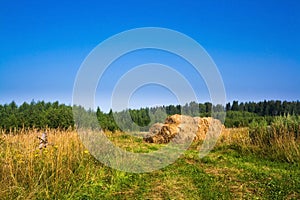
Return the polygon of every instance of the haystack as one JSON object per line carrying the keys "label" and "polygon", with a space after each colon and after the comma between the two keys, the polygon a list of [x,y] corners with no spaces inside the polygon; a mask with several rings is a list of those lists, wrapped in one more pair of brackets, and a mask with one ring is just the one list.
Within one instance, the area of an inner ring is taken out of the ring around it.
{"label": "haystack", "polygon": [[197,141],[204,140],[209,129],[215,132],[222,130],[224,127],[220,121],[216,119],[209,117],[202,118],[198,117],[193,117],[182,115],[177,114],[167,117],[164,124],[158,123],[154,124],[149,130],[149,134],[144,138],[145,141],[151,143],[169,143],[171,140],[175,142],[179,143],[192,140]]}

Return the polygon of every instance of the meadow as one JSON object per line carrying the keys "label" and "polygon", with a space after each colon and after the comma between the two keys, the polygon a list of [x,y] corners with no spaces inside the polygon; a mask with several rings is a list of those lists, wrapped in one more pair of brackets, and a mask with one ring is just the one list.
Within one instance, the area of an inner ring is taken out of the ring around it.
{"label": "meadow", "polygon": [[[174,163],[162,169],[149,173],[142,173],[138,174],[119,171],[105,166],[94,158],[82,144],[76,131],[72,130],[61,131],[56,129],[47,130],[50,145],[42,151],[38,150],[39,141],[36,137],[41,133],[33,129],[20,131],[8,134],[2,133],[0,139],[0,199],[300,199],[300,153],[299,138],[295,136],[295,130],[284,129],[289,127],[286,123],[289,119],[283,119],[279,119],[270,127],[258,123],[256,127],[226,129],[213,150],[205,158],[199,158],[199,148],[202,142],[194,142],[186,152]],[[107,137],[116,145],[128,151],[146,153],[161,148],[164,144],[153,144],[145,143],[140,136],[135,137],[121,132],[106,132]]]}

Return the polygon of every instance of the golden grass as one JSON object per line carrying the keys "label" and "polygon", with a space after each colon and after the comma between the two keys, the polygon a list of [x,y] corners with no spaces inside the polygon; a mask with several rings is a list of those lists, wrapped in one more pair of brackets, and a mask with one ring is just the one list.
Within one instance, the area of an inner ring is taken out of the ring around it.
{"label": "golden grass", "polygon": [[246,146],[250,144],[251,140],[249,136],[249,129],[247,128],[227,128],[223,130],[218,141],[217,145],[225,144],[229,145],[230,144],[239,144],[243,146]]}
{"label": "golden grass", "polygon": [[256,131],[251,130],[248,128],[232,128],[223,130],[221,135],[216,145],[217,146],[228,145],[232,145],[242,151],[246,151],[254,153],[260,155],[264,157],[268,157],[275,160],[279,160],[289,162],[300,162],[300,138],[296,138],[294,133],[288,130],[283,127],[280,131],[276,130],[273,126],[268,129],[264,129],[260,128]]}
{"label": "golden grass", "polygon": [[69,180],[72,175],[79,167],[84,165],[84,158],[89,156],[88,151],[83,146],[79,140],[76,131],[69,131],[47,130],[49,142],[52,144],[42,151],[38,149],[39,141],[37,138],[41,134],[36,131],[23,131],[16,135],[11,134],[7,135],[2,135],[0,146],[0,196],[5,197],[21,197],[26,199],[30,199],[38,193],[45,195],[44,198],[50,198],[49,190],[51,186],[51,191],[59,191],[62,183]]}
{"label": "golden grass", "polygon": [[[37,198],[48,199],[57,198],[56,194],[65,194],[69,198],[80,190],[85,187],[85,183],[89,183],[93,180],[97,180],[97,184],[104,180],[108,179],[112,181],[115,177],[110,170],[91,156],[89,152],[83,145],[76,131],[72,130],[63,131],[57,130],[45,130],[48,134],[48,141],[50,145],[45,149],[39,151],[39,140],[36,136],[41,136],[42,132],[35,130],[24,130],[19,132],[8,134],[0,134],[0,197],[12,199],[18,198],[27,199]],[[106,136],[117,146],[131,152],[145,153],[159,149],[161,145],[144,143],[141,136],[135,137],[129,135],[121,132],[105,132]],[[114,172],[118,174],[123,172]]]}

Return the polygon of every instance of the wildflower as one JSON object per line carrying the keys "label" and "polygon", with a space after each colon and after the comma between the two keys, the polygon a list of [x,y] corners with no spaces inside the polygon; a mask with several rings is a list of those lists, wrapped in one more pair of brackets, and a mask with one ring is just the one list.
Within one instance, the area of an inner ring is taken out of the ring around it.
{"label": "wildflower", "polygon": [[87,154],[90,152],[87,150],[85,150],[84,153]]}

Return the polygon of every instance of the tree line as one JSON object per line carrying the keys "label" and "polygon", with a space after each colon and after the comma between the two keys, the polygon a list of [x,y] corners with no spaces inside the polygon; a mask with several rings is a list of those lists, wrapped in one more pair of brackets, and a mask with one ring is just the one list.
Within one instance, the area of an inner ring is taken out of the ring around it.
{"label": "tree line", "polygon": [[57,101],[52,103],[41,101],[28,103],[24,102],[19,107],[14,101],[8,104],[0,105],[0,129],[5,131],[16,130],[23,128],[58,128],[62,129],[86,127],[96,128],[100,126],[103,129],[113,131],[119,130],[128,131],[147,131],[152,124],[156,122],[163,122],[167,116],[175,114],[182,114],[192,116],[209,117],[226,113],[225,127],[242,127],[247,126],[254,121],[266,120],[270,124],[275,116],[300,115],[300,101],[294,101],[290,102],[277,100],[278,101],[272,101],[250,102],[241,102],[235,101],[228,103],[224,106],[220,105],[213,105],[210,102],[202,103],[191,102],[184,105],[176,105],[160,106],[148,108],[133,109],[129,109],[118,112],[111,110],[107,113],[104,112],[98,107],[96,111],[90,110],[85,110],[84,107],[61,104]]}
{"label": "tree line", "polygon": [[272,100],[266,101],[267,100],[259,102],[243,102],[239,103],[238,101],[233,101],[231,105],[231,103],[227,103],[225,107],[226,112],[225,127],[247,127],[254,123],[259,123],[257,122],[265,121],[269,126],[274,121],[276,116],[289,116],[287,115],[300,116],[300,101],[292,101],[292,102],[276,100],[276,101]]}
{"label": "tree line", "polygon": [[292,101],[292,102],[276,100],[276,101],[272,100],[268,101],[265,100],[257,103],[255,102],[250,102],[242,103],[244,102],[239,103],[238,101],[233,101],[233,103],[228,103],[226,106],[226,111],[246,111],[252,113],[254,113],[260,116],[281,116],[289,114],[292,115],[299,115],[300,113],[300,101]]}
{"label": "tree line", "polygon": [[15,129],[30,128],[35,128],[39,129],[46,128],[57,128],[66,129],[70,127],[74,127],[74,122],[73,118],[72,107],[67,105],[61,104],[57,101],[52,103],[48,102],[41,101],[37,102],[33,101],[30,103],[25,102],[19,106],[13,101],[8,104],[0,105],[0,129],[7,131]]}

